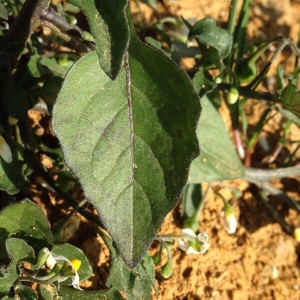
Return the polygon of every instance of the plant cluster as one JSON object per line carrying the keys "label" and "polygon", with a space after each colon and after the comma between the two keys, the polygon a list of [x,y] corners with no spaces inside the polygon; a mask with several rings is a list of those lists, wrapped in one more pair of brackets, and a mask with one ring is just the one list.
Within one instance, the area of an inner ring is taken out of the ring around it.
{"label": "plant cluster", "polygon": [[[300,141],[290,141],[288,137],[292,123],[300,125],[300,96],[297,85],[299,71],[298,60],[300,52],[297,44],[285,37],[278,37],[244,46],[251,4],[250,0],[243,0],[241,12],[237,14],[237,0],[232,0],[227,29],[221,28],[213,18],[205,18],[192,24],[183,18],[164,18],[151,25],[144,22],[133,24],[127,0],[66,0],[54,5],[48,0],[0,0],[0,193],[2,210],[0,214],[0,295],[2,299],[123,299],[150,299],[152,287],[157,294],[154,264],[161,265],[160,272],[163,279],[172,276],[172,259],[170,250],[178,239],[179,248],[188,253],[202,254],[209,248],[208,235],[204,232],[199,233],[199,216],[204,206],[208,190],[212,188],[223,200],[225,226],[229,234],[234,234],[237,224],[232,206],[218,191],[218,182],[202,192],[202,183],[242,178],[255,185],[261,199],[288,233],[297,235],[300,230],[289,225],[269,203],[269,196],[275,195],[295,210],[300,211],[299,203],[273,186],[269,180],[300,174],[296,153],[300,146]],[[88,219],[109,249],[111,266],[106,290],[94,291],[82,291],[78,282],[90,278],[92,271],[89,262],[81,250],[69,244],[58,244],[60,231],[76,211]],[[285,161],[275,169],[257,169],[252,166],[251,157],[265,124],[278,113],[284,117],[282,135],[269,161],[275,161],[282,148],[290,144],[296,145],[295,150],[287,155]],[[38,206],[24,197],[30,197],[30,187],[33,182],[64,199],[74,210],[51,230],[46,217]],[[262,92],[260,86],[276,58],[285,47],[290,47],[295,55],[295,67],[289,77],[278,64],[276,93]],[[167,213],[176,206],[182,198],[183,233],[162,236],[157,233]],[[244,105],[252,99],[263,101],[266,108],[255,128],[249,134]],[[52,129],[59,141],[60,146],[49,128],[32,127],[28,122],[28,112],[32,109],[37,110],[48,120],[52,117]],[[223,100],[230,111],[235,148],[217,109]],[[79,182],[87,199],[79,203],[68,192]],[[270,60],[259,69],[258,60],[271,45],[276,45],[276,50]],[[186,73],[179,67],[184,57],[193,57],[196,65]],[[154,239],[160,243],[159,251],[152,257],[147,252]],[[42,155],[52,161],[53,167],[48,168],[40,162]],[[86,209],[87,200],[98,211],[97,217]],[[157,5],[156,0],[143,0],[154,10]],[[241,196],[240,191],[232,189],[234,199]],[[162,250],[167,252],[167,260],[162,264]],[[35,283],[39,286],[35,290],[27,282]],[[89,28],[85,28],[83,18],[88,22]]]}

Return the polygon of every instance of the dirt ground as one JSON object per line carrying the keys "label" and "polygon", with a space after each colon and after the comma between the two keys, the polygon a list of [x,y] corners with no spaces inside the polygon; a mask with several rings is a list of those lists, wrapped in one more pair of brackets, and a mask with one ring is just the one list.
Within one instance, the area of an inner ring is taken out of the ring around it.
{"label": "dirt ground", "polygon": [[[242,197],[234,201],[229,188],[222,188],[218,191],[233,204],[238,222],[236,234],[230,235],[224,230],[222,215],[223,203],[221,199],[210,192],[200,218],[201,230],[206,232],[209,236],[210,249],[203,255],[187,255],[176,247],[172,250],[174,271],[171,279],[163,280],[159,275],[159,266],[157,270],[158,298],[153,293],[153,299],[166,300],[196,300],[200,299],[233,300],[247,299],[252,300],[283,299],[300,300],[300,264],[299,260],[300,248],[295,239],[284,231],[258,197],[254,187],[241,179],[222,183],[240,189]],[[297,43],[300,21],[300,1],[276,0],[259,0],[253,2],[248,35],[248,41],[256,41],[281,35],[289,37]],[[206,0],[189,0],[169,1],[159,2],[158,11],[154,12],[141,3],[141,9],[147,21],[151,23],[164,16],[182,16],[186,19],[199,20],[207,16],[215,18],[220,25],[226,25],[230,1]],[[101,241],[88,226],[84,219],[75,216],[73,230],[77,230],[73,238],[73,231],[66,230],[66,240],[73,242],[85,252],[94,268],[93,277],[84,283],[84,287],[95,290],[103,287],[108,273],[108,252]],[[62,202],[51,193],[37,192],[33,199],[41,205],[51,221],[55,221],[66,211]],[[164,234],[181,233],[182,223],[180,216],[180,205],[167,216],[160,232]],[[290,196],[300,202],[300,177],[273,181],[277,188],[281,188]],[[274,198],[271,203],[280,213],[288,223],[294,226],[300,225],[299,214]],[[271,146],[276,145],[281,131],[280,124],[280,116],[264,129],[264,134]],[[256,123],[263,109],[263,105],[256,101],[250,101],[246,108],[250,124]],[[291,50],[285,50],[279,60],[288,71],[294,60],[288,59]],[[258,166],[264,166],[263,161],[270,153],[259,152],[253,155],[253,161]],[[293,125],[290,138],[300,140],[300,129]],[[230,123],[227,109],[222,106],[221,113],[228,128]],[[136,6],[132,2],[132,12],[136,20],[140,19]],[[270,278],[275,267],[278,271],[278,279]],[[73,197],[83,198],[81,191],[75,190]],[[279,164],[283,157],[283,153],[275,163]],[[299,150],[297,154],[299,163],[300,155]],[[267,55],[262,60],[268,59]]]}

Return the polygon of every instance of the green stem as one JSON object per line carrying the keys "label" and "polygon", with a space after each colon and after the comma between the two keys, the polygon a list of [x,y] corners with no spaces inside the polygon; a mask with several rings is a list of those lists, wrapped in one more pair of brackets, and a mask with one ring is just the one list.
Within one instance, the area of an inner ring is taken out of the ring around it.
{"label": "green stem", "polygon": [[244,0],[241,11],[239,19],[237,26],[237,30],[234,41],[234,45],[238,45],[238,49],[237,58],[242,58],[244,53],[245,43],[246,39],[247,27],[249,20],[249,14],[250,10],[251,0]]}
{"label": "green stem", "polygon": [[235,26],[236,14],[237,10],[238,0],[231,0],[229,15],[228,23],[228,27],[227,31],[231,34],[235,33],[234,32]]}

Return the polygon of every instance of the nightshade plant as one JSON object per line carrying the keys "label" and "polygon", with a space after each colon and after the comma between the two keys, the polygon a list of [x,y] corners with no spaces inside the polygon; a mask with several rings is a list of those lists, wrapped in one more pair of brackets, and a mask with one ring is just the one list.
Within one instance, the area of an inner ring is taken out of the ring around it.
{"label": "nightshade plant", "polygon": [[[250,169],[250,155],[271,110],[276,110],[299,126],[300,98],[296,85],[298,66],[285,85],[282,69],[278,68],[278,88],[276,94],[257,92],[256,88],[266,75],[271,63],[287,44],[299,55],[299,49],[291,40],[281,37],[255,45],[245,58],[244,39],[250,2],[245,0],[235,29],[237,0],[232,2],[227,30],[219,27],[214,19],[206,18],[191,25],[188,20],[164,19],[151,26],[152,37],[147,34],[149,27],[137,27],[138,37],[126,0],[72,0],[53,6],[46,0],[0,0],[1,31],[0,51],[0,153],[1,157],[0,176],[1,204],[3,208],[0,214],[0,294],[2,298],[38,299],[125,299],[150,299],[152,286],[156,291],[154,263],[160,264],[162,248],[167,251],[167,262],[161,266],[161,275],[165,278],[172,276],[172,267],[170,249],[178,238],[181,249],[193,253],[204,253],[209,246],[206,233],[194,234],[199,228],[199,216],[204,204],[201,183],[218,180],[244,178],[272,195],[268,180],[284,176],[299,174],[299,167],[280,168],[274,172]],[[91,268],[84,254],[77,248],[68,244],[56,245],[61,228],[76,210],[96,226],[96,230],[110,250],[111,268],[106,284],[108,289],[101,291],[79,291],[79,280],[90,278]],[[21,200],[30,182],[34,180],[69,203],[75,209],[60,224],[50,230],[47,220],[39,208],[27,199]],[[28,126],[27,113],[32,108],[52,115],[52,128],[60,143],[62,149],[44,140]],[[165,216],[180,200],[183,191],[183,208],[184,228],[183,235],[156,236]],[[247,98],[263,99],[269,107],[250,138],[246,135],[247,121],[242,109]],[[238,156],[215,106],[220,90],[225,93],[230,111]],[[79,203],[67,193],[76,183],[78,177],[86,198],[98,212],[99,218],[84,209],[86,201]],[[256,61],[271,43],[279,43],[278,50],[261,72],[257,73]],[[182,57],[194,57],[196,64],[187,74],[179,67]],[[38,154],[46,155],[54,162],[55,170],[50,171],[41,164]],[[76,18],[81,10],[89,23],[89,29],[85,30],[76,25]],[[154,238],[161,243],[160,251],[152,258],[147,252]],[[189,32],[187,37],[179,30],[167,31],[164,26],[168,21],[179,27],[186,26]],[[246,142],[246,154],[241,142],[239,125],[241,118]],[[285,194],[283,199],[299,211],[299,205]],[[278,217],[279,222],[292,234],[293,228]],[[39,285],[36,291],[25,285],[28,280]],[[156,1],[142,1],[155,9]],[[59,47],[66,43],[71,51],[64,51]],[[268,205],[266,193],[261,193],[262,201]],[[46,27],[51,29],[51,35],[43,34]],[[197,43],[186,47],[186,40]],[[291,154],[288,164],[294,162]],[[161,37],[154,40],[153,33]],[[247,80],[249,85],[240,85]]]}

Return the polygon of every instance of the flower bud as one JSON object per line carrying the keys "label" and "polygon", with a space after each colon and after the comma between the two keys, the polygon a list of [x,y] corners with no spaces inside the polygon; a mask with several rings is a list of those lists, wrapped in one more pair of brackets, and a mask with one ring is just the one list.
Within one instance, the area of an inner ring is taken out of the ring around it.
{"label": "flower bud", "polygon": [[48,248],[44,248],[39,251],[37,260],[36,269],[39,270],[46,262],[50,254],[50,252]]}
{"label": "flower bud", "polygon": [[12,155],[10,147],[9,147],[4,138],[0,135],[0,155],[3,159],[5,161],[8,163],[11,163],[12,161]]}
{"label": "flower bud", "polygon": [[167,263],[161,267],[161,274],[163,278],[167,279],[171,277],[173,272],[171,259],[168,259]]}

